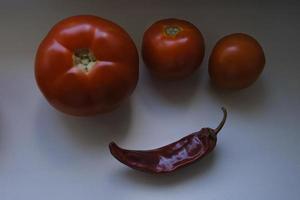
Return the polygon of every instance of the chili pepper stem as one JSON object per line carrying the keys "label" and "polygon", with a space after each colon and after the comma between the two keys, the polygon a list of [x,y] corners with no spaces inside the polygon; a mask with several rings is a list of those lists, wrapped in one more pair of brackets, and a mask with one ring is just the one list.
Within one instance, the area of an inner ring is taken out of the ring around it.
{"label": "chili pepper stem", "polygon": [[216,129],[214,129],[214,132],[216,136],[220,130],[221,130],[225,123],[227,116],[227,110],[223,107],[221,108],[223,112],[223,119],[222,120]]}

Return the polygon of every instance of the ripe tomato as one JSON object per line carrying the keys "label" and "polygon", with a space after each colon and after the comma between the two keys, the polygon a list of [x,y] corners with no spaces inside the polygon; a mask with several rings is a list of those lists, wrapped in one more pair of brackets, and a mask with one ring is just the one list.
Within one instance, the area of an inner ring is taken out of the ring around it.
{"label": "ripe tomato", "polygon": [[213,50],[210,56],[209,63],[209,72],[212,82],[218,87],[228,89],[240,89],[245,88],[249,86],[254,82],[255,82],[263,70],[265,63],[265,58],[263,50],[259,43],[252,37],[248,35],[241,33],[236,33],[224,37],[218,41]]}
{"label": "ripe tomato", "polygon": [[182,79],[193,73],[200,65],[204,56],[204,40],[200,31],[191,23],[183,20],[175,19],[165,19],[156,22],[147,29],[143,36],[142,49],[142,55],[145,64],[154,75],[162,79]]}
{"label": "ripe tomato", "polygon": [[92,115],[109,111],[117,107],[121,101],[128,97],[133,91],[136,86],[138,78],[138,65],[139,63],[137,50],[131,38],[121,27],[110,21],[94,16],[76,16],[65,19],[61,21],[53,27],[41,43],[36,54],[35,67],[35,75],[37,83],[41,91],[52,106],[65,113],[75,115]]}

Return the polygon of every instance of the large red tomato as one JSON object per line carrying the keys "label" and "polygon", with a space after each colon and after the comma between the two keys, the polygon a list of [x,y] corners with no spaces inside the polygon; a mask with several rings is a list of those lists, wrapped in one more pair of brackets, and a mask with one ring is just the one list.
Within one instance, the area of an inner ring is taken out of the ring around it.
{"label": "large red tomato", "polygon": [[65,19],[56,24],[47,35],[41,43],[36,54],[35,69],[35,75],[38,86],[50,104],[62,112],[74,115],[91,115],[106,112],[115,108],[126,98],[132,93],[136,86],[138,78],[138,67],[139,63],[137,50],[131,38],[121,27],[110,21],[94,16],[76,16]]}
{"label": "large red tomato", "polygon": [[176,19],[165,19],[156,22],[148,28],[144,34],[142,46],[142,52],[144,63],[154,75],[162,79],[169,79],[173,80],[178,79],[182,79],[193,73],[200,65],[204,56],[204,40],[200,31],[192,24],[184,20]]}
{"label": "large red tomato", "polygon": [[248,87],[256,81],[263,70],[265,63],[265,58],[263,50],[259,43],[252,37],[248,35],[241,33],[236,33],[224,37],[218,41],[213,50],[210,56],[209,63],[209,73],[212,81],[216,86],[220,88],[231,89],[240,89]]}

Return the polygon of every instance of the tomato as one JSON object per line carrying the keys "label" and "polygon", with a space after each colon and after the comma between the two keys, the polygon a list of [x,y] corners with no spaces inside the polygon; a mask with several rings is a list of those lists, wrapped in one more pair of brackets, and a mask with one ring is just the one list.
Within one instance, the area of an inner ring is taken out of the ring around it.
{"label": "tomato", "polygon": [[200,31],[191,23],[180,19],[162,19],[164,20],[157,21],[146,30],[143,37],[142,48],[142,54],[144,62],[152,74],[162,79],[175,80],[184,78],[192,74],[200,65],[204,56],[204,40]]}
{"label": "tomato", "polygon": [[224,37],[218,41],[213,50],[210,56],[209,63],[209,71],[210,77],[212,81],[217,87],[227,89],[240,89],[248,87],[256,81],[263,70],[265,63],[265,58],[263,50],[259,43],[252,37],[248,35],[241,33],[236,33]]}
{"label": "tomato", "polygon": [[83,116],[111,111],[115,108],[132,93],[136,86],[138,79],[138,70],[139,60],[136,47],[128,34],[118,25],[110,21],[94,16],[84,15],[70,17],[61,21],[54,26],[40,44],[36,54],[35,67],[35,77],[38,85],[41,91],[51,105],[57,109],[67,114]]}

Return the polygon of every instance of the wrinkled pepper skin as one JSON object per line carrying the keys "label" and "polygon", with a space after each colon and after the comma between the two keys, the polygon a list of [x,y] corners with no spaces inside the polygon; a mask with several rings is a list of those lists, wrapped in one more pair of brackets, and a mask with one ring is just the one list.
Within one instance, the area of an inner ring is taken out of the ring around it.
{"label": "wrinkled pepper skin", "polygon": [[224,115],[223,119],[219,125],[216,129],[208,128],[203,128],[199,131],[188,135],[173,143],[167,145],[160,148],[149,150],[128,150],[121,148],[113,142],[109,145],[111,154],[118,160],[122,163],[134,169],[141,171],[152,173],[166,173],[171,172],[183,167],[187,166],[192,163],[204,157],[214,149],[216,145],[218,132],[222,129],[227,117],[227,111],[223,108]]}

